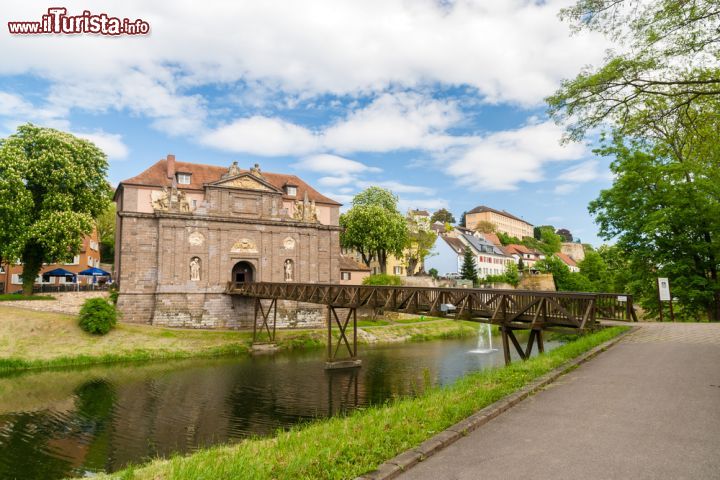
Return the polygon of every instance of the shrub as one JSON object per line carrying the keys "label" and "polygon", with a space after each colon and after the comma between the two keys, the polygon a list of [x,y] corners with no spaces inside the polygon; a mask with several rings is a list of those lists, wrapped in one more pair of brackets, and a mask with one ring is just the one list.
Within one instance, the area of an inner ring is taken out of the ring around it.
{"label": "shrub", "polygon": [[118,288],[114,287],[110,289],[109,294],[109,298],[113,305],[117,305],[117,304],[119,293]]}
{"label": "shrub", "polygon": [[366,277],[363,281],[363,285],[379,285],[400,286],[402,283],[400,277],[398,276],[386,274],[376,274]]}
{"label": "shrub", "polygon": [[79,326],[85,331],[92,334],[104,335],[110,331],[115,326],[117,318],[116,308],[103,298],[93,298],[85,301],[80,311]]}

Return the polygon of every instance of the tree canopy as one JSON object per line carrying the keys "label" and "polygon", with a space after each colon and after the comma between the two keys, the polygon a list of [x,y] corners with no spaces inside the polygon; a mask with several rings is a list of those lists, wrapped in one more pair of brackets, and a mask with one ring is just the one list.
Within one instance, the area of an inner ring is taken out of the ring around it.
{"label": "tree canopy", "polygon": [[477,268],[474,255],[473,254],[469,247],[466,247],[464,253],[463,262],[460,274],[461,278],[467,280],[471,280],[475,283],[478,279],[478,275]]}
{"label": "tree canopy", "polygon": [[442,209],[437,210],[432,214],[431,218],[431,222],[439,222],[445,224],[455,224],[455,219],[452,213],[444,208],[440,208]]}
{"label": "tree canopy", "polygon": [[369,266],[373,259],[378,260],[382,273],[386,273],[387,257],[390,253],[400,259],[408,242],[409,231],[405,217],[397,209],[397,197],[387,190],[377,187],[370,187],[354,197],[350,210],[340,216],[340,225],[343,229],[340,238],[342,247],[355,249],[361,256],[364,263]]}
{"label": "tree canopy", "polygon": [[0,258],[7,260],[20,259],[23,263],[23,290],[31,294],[34,282],[43,264],[70,259],[79,251],[83,236],[92,232],[95,218],[107,209],[111,192],[106,176],[108,165],[106,155],[90,142],[56,130],[27,124],[19,127],[16,133],[0,141],[0,251]]}
{"label": "tree canopy", "polygon": [[572,6],[561,11],[561,17],[572,24],[574,29],[601,32],[616,43],[617,48],[609,52],[603,66],[586,68],[573,79],[564,81],[559,89],[547,99],[550,115],[567,126],[567,139],[579,140],[590,130],[604,123],[611,123],[627,133],[632,127],[627,121],[632,115],[645,111],[648,105],[661,102],[652,109],[656,119],[671,116],[703,99],[720,96],[720,37],[717,33],[720,29],[720,4],[715,0],[579,0]]}

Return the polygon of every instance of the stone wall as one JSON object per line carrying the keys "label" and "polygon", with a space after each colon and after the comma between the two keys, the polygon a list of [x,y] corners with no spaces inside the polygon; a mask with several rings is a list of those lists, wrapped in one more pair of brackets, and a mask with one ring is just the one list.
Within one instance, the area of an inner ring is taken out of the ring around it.
{"label": "stone wall", "polygon": [[556,291],[553,275],[551,274],[523,274],[517,288],[520,290],[545,291]]}
{"label": "stone wall", "polygon": [[[338,283],[340,279],[339,264],[339,228],[312,223],[284,221],[264,221],[185,214],[156,213],[152,214],[122,212],[117,243],[121,252],[116,270],[120,291],[118,306],[125,322],[196,328],[252,328],[254,305],[237,304],[224,293],[235,265],[242,261],[252,266],[254,281],[279,282],[286,281],[310,283]],[[322,307],[280,302],[278,313],[278,326],[320,325],[325,321]],[[285,266],[288,261],[292,264],[289,281]],[[198,265],[194,273],[191,265],[194,261]]]}

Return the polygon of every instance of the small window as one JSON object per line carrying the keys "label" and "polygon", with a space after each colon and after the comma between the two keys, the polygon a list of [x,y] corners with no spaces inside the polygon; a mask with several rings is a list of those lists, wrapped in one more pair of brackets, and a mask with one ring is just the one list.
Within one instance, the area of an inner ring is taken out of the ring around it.
{"label": "small window", "polygon": [[3,266],[1,264],[0,267],[0,274],[4,274],[5,272],[5,270]]}
{"label": "small window", "polygon": [[399,266],[395,266],[394,269],[394,274],[397,275],[401,275],[403,271],[403,267]]}
{"label": "small window", "polygon": [[187,173],[177,173],[177,183],[183,185],[189,185],[191,182],[191,174]]}
{"label": "small window", "polygon": [[344,280],[351,280],[351,272],[350,272],[345,271],[341,272],[341,279]]}
{"label": "small window", "polygon": [[22,279],[20,275],[18,274],[12,274],[11,281],[11,283],[15,285],[22,284]]}
{"label": "small window", "polygon": [[289,185],[287,186],[286,187],[286,191],[288,196],[297,196],[297,188],[298,187]]}
{"label": "small window", "polygon": [[192,201],[192,206],[193,210],[197,208],[197,201],[198,200],[194,199]]}

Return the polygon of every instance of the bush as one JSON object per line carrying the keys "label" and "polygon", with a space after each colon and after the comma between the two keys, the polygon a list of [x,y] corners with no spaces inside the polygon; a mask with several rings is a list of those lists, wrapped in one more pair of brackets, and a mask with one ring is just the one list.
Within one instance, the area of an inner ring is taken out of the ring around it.
{"label": "bush", "polygon": [[103,298],[93,298],[85,301],[80,311],[79,325],[81,329],[89,333],[94,334],[103,335],[107,333],[115,326],[117,319],[117,313],[115,307]]}
{"label": "bush", "polygon": [[115,287],[111,287],[110,291],[109,292],[109,298],[113,305],[117,305],[117,304],[119,293],[118,289]]}
{"label": "bush", "polygon": [[362,281],[363,285],[379,285],[400,286],[402,283],[400,277],[398,276],[386,274],[375,274],[367,277]]}

